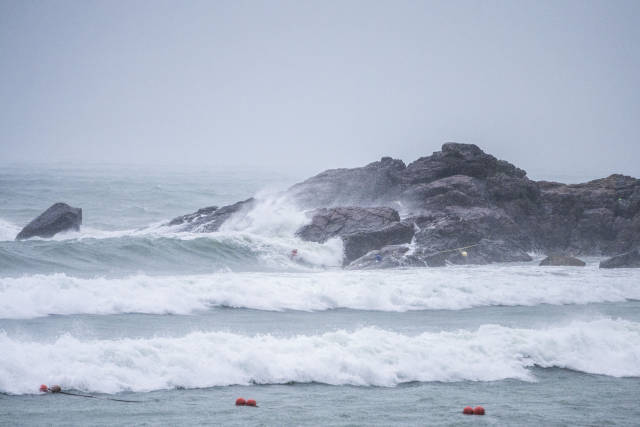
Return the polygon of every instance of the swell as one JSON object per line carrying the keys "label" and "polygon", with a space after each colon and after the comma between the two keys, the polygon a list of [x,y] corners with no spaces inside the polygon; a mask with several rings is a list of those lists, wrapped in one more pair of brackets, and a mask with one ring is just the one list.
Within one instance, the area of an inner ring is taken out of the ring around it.
{"label": "swell", "polygon": [[[172,273],[202,273],[228,269],[244,271],[296,269],[315,265],[322,266],[340,265],[342,247],[337,241],[322,245],[293,238],[263,236],[238,232],[204,234],[181,233],[164,235],[128,234],[115,237],[92,238],[88,237],[69,239],[34,239],[19,242],[9,241],[0,241],[0,275],[13,276],[28,274],[65,273],[77,275],[122,275],[146,272],[151,274]],[[292,248],[298,248],[305,255],[300,262],[293,263],[288,257]]]}
{"label": "swell", "polygon": [[36,392],[39,383],[59,384],[66,388],[97,392],[146,391],[179,387],[194,388],[243,384],[271,384],[316,382],[335,385],[390,386],[417,381],[493,381],[505,379],[535,380],[529,367],[564,368],[586,373],[622,377],[640,377],[640,324],[622,320],[601,319],[587,322],[575,321],[567,325],[545,329],[520,329],[486,324],[474,331],[464,330],[410,336],[375,328],[364,328],[353,331],[343,330],[316,335],[302,335],[286,338],[267,335],[248,336],[224,332],[197,332],[175,338],[158,337],[146,339],[80,340],[67,333],[52,342],[23,341],[0,332],[0,391],[19,394]]}
{"label": "swell", "polygon": [[[396,312],[437,309],[457,310],[482,306],[532,306],[542,304],[582,304],[604,302],[619,302],[640,299],[639,272],[629,270],[612,272],[589,267],[580,269],[490,265],[486,266],[367,271],[343,271],[339,270],[286,272],[226,272],[197,275],[173,275],[155,276],[142,274],[116,278],[97,277],[85,278],[59,274],[0,278],[0,318],[10,319],[31,318],[49,315],[142,313],[155,314],[188,314],[218,306],[276,311],[282,310],[320,311],[340,308]],[[195,243],[211,245],[211,241]],[[208,256],[210,248],[206,248],[204,253]]]}

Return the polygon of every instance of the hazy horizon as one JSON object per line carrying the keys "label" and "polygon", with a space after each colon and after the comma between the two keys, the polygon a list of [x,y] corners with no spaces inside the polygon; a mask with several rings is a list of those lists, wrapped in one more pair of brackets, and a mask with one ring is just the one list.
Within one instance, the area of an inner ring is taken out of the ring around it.
{"label": "hazy horizon", "polygon": [[330,168],[361,166],[389,155],[407,163],[436,151],[447,141],[471,143],[526,170],[532,178],[562,174],[601,177],[615,172],[640,177],[640,59],[638,18],[640,3],[631,1],[495,2],[284,2],[126,2],[20,2],[0,0],[0,95],[3,100],[0,118],[0,164],[113,164],[219,168],[245,167],[285,173],[304,178]]}

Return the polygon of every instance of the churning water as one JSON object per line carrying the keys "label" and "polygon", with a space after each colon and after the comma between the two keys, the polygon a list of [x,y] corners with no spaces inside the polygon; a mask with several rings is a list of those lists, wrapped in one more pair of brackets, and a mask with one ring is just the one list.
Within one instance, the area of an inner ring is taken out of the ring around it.
{"label": "churning water", "polygon": [[[293,232],[308,219],[274,194],[272,189],[285,189],[292,179],[253,171],[238,172],[145,170],[109,167],[79,169],[39,168],[3,167],[0,177],[0,424],[112,424],[338,425],[452,425],[472,423],[499,425],[637,424],[640,414],[640,270],[598,270],[598,259],[587,259],[587,268],[537,267],[537,262],[476,266],[368,271],[341,270],[342,246],[339,239],[320,244],[298,241]],[[260,201],[253,211],[228,221],[219,233],[188,233],[163,225],[171,218],[205,206],[228,204],[257,194]],[[50,239],[13,240],[21,227],[57,200],[84,208],[82,231],[60,234]],[[133,403],[38,393],[39,384],[57,384],[73,392],[141,401]],[[486,417],[464,417],[460,410],[467,405],[484,405]],[[259,408],[234,407],[235,397],[258,399]],[[299,250],[300,262],[288,258],[293,247]]]}

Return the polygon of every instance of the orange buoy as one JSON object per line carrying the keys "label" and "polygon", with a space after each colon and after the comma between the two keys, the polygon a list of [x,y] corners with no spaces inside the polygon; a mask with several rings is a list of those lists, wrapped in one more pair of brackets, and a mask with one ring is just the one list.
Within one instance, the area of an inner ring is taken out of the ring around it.
{"label": "orange buoy", "polygon": [[247,404],[247,403],[244,398],[240,398],[242,397],[238,398],[237,397],[235,404],[237,406],[243,406]]}
{"label": "orange buoy", "polygon": [[42,392],[47,392],[48,390],[48,388],[46,384],[42,384],[39,389],[41,393]]}
{"label": "orange buoy", "polygon": [[467,406],[463,409],[463,414],[469,415],[473,415],[474,413],[473,407]]}
{"label": "orange buoy", "polygon": [[481,406],[476,406],[473,410],[473,414],[476,415],[485,415],[485,409]]}
{"label": "orange buoy", "polygon": [[256,407],[257,405],[257,404],[256,400],[252,399],[248,399],[246,402],[247,407],[248,406],[251,406]]}

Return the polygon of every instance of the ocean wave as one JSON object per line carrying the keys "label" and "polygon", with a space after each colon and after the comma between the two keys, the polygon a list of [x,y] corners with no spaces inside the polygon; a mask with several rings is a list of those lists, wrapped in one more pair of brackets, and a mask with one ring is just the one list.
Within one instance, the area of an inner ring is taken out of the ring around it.
{"label": "ocean wave", "polygon": [[463,330],[410,336],[375,328],[330,332],[318,335],[300,335],[287,338],[264,335],[247,336],[224,332],[196,332],[177,338],[158,337],[146,339],[82,340],[66,333],[53,342],[24,341],[0,332],[0,392],[20,394],[36,392],[39,383],[59,384],[64,388],[95,392],[147,391],[178,387],[197,388],[238,384],[272,384],[317,382],[334,385],[391,386],[413,381],[493,381],[505,379],[536,380],[528,367],[565,368],[581,372],[619,377],[640,377],[640,324],[622,320],[601,319],[587,322],[575,321],[567,325],[544,329],[519,329],[485,324],[475,331]]}
{"label": "ocean wave", "polygon": [[587,267],[559,269],[529,266],[488,265],[471,267],[453,266],[448,268],[365,271],[345,271],[337,270],[288,273],[276,272],[246,273],[224,272],[204,275],[166,276],[137,275],[120,278],[80,278],[61,274],[0,278],[0,318],[18,319],[45,316],[49,314],[113,314],[133,312],[155,314],[188,314],[218,306],[276,311],[281,310],[317,311],[341,308],[400,312],[412,310],[443,309],[454,310],[493,305],[516,306],[532,306],[540,304],[583,304],[601,302],[616,302],[640,299],[639,272],[634,270],[610,271]]}
{"label": "ocean wave", "polygon": [[[157,237],[143,236],[131,236],[95,239],[63,240],[42,240],[34,239],[22,242],[0,242],[0,273],[5,276],[41,273],[66,273],[78,275],[124,275],[142,272],[165,273],[202,273],[230,269],[236,271],[303,270],[307,268],[335,266],[341,266],[343,250],[341,241],[337,238],[323,244],[302,241],[294,237],[272,237],[240,232],[219,232],[206,234],[185,233],[180,239],[172,236]],[[289,258],[292,248],[297,248],[301,255],[295,262]]]}

